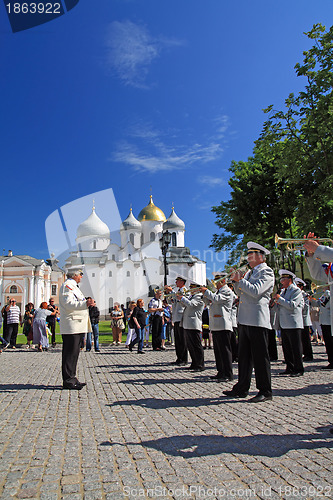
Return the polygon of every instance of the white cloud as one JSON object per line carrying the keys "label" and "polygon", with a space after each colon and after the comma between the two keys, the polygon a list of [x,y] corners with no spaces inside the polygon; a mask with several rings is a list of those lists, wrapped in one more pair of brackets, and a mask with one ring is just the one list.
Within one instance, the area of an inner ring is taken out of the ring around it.
{"label": "white cloud", "polygon": [[110,26],[106,44],[108,49],[107,58],[107,62],[110,67],[115,70],[118,76],[125,84],[140,88],[148,88],[145,81],[150,66],[154,60],[158,58],[163,50],[167,48],[183,45],[182,41],[174,39],[169,39],[165,37],[155,37],[151,36],[146,27],[127,20],[122,22],[116,21],[112,22]]}
{"label": "white cloud", "polygon": [[225,181],[223,178],[215,177],[207,175],[202,175],[204,176],[199,176],[197,179],[197,181],[201,184],[207,185],[209,187],[219,187],[225,185]]}
{"label": "white cloud", "polygon": [[150,140],[152,152],[142,151],[135,145],[125,142],[120,145],[112,157],[112,160],[132,166],[136,170],[144,170],[153,173],[167,170],[171,171],[177,169],[186,168],[198,162],[205,163],[212,161],[219,157],[222,153],[222,149],[218,143],[211,143],[206,145],[198,144],[194,144],[190,146],[176,146],[172,147],[168,146],[156,137]]}
{"label": "white cloud", "polygon": [[216,137],[220,139],[224,138],[226,132],[229,126],[229,118],[227,115],[221,114],[220,116],[216,117],[214,121],[216,125]]}
{"label": "white cloud", "polygon": [[[223,155],[228,117],[224,116],[210,121],[211,134],[204,133],[200,140],[193,139],[193,134],[190,130],[186,131],[173,128],[165,132],[158,130],[151,125],[139,120],[131,127],[127,127],[127,138],[117,145],[114,152],[110,157],[110,161],[115,161],[129,166],[136,171],[146,171],[152,173],[182,169],[186,169],[197,164],[202,165],[218,160]],[[225,181],[221,178],[210,174],[201,176],[197,179],[203,188],[218,187],[222,186]],[[186,137],[186,143],[176,142],[182,135]],[[222,138],[221,124],[223,121],[225,127]]]}

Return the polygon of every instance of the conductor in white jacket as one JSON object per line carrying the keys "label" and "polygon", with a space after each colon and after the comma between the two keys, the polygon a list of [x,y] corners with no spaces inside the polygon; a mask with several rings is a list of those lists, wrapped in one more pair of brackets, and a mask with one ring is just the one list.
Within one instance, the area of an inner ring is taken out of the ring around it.
{"label": "conductor in white jacket", "polygon": [[80,390],[87,384],[79,382],[76,376],[76,370],[80,349],[81,343],[86,333],[91,330],[89,318],[89,311],[88,307],[93,304],[93,299],[86,300],[78,285],[79,285],[83,275],[82,268],[77,268],[73,267],[67,271],[67,279],[61,287],[59,294],[60,324],[60,332],[62,336],[63,343],[62,358],[62,367],[63,389]]}

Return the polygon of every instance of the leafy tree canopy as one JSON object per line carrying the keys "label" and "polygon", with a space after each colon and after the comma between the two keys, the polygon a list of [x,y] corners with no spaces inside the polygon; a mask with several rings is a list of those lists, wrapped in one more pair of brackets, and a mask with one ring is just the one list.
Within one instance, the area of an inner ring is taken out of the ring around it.
{"label": "leafy tree canopy", "polygon": [[310,230],[323,237],[331,236],[333,231],[333,201],[332,197],[333,163],[333,26],[328,31],[320,24],[316,24],[306,35],[316,43],[304,54],[303,65],[297,63],[295,67],[297,76],[306,78],[305,88],[296,97],[292,92],[285,101],[284,111],[275,110],[272,104],[263,111],[269,116],[255,145],[252,156],[247,161],[233,162],[229,169],[231,173],[229,184],[232,189],[230,200],[212,208],[217,217],[216,224],[224,232],[214,235],[211,246],[218,250],[233,250],[237,253],[241,252],[247,241],[254,240],[273,248],[275,232],[284,237],[300,238]]}

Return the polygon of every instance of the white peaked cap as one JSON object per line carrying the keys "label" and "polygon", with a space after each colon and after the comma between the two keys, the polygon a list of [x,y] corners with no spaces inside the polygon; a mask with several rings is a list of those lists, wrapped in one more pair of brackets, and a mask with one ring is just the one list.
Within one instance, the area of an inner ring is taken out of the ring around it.
{"label": "white peaked cap", "polygon": [[248,251],[253,250],[253,251],[257,251],[265,255],[269,255],[270,253],[271,252],[261,245],[257,243],[251,241],[247,243],[247,245]]}

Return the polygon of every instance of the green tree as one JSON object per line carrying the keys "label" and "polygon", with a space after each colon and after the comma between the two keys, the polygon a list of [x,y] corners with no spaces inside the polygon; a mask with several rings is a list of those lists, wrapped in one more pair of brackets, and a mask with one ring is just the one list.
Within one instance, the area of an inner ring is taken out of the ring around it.
{"label": "green tree", "polygon": [[[231,190],[230,200],[212,208],[217,217],[216,224],[222,230],[222,234],[214,234],[211,246],[218,250],[234,250],[231,260],[243,250],[247,241],[254,240],[273,248],[275,232],[284,237],[300,237],[311,229],[322,237],[331,235],[333,227],[333,202],[332,198],[333,162],[333,26],[326,32],[322,25],[318,24],[306,35],[316,43],[310,50],[304,52],[303,64],[296,64],[295,68],[297,76],[306,77],[307,83],[304,90],[297,95],[290,94],[285,102],[285,111],[274,111],[272,105],[263,111],[270,115],[263,127],[262,132],[254,147],[253,156],[244,162],[231,162],[229,183]],[[295,268],[295,254],[289,257],[289,268]]]}
{"label": "green tree", "polygon": [[265,148],[273,150],[279,145],[283,144],[283,151],[277,162],[277,178],[285,180],[292,187],[297,199],[297,203],[294,215],[297,222],[299,236],[311,230],[324,237],[332,234],[333,210],[332,188],[333,174],[333,26],[326,32],[322,25],[318,24],[305,35],[316,42],[311,49],[303,53],[304,57],[303,64],[297,63],[295,67],[297,76],[306,78],[307,82],[305,89],[296,96],[292,92],[285,101],[286,109],[283,111],[273,111],[273,106],[268,107],[265,112],[271,115],[264,125],[262,133],[257,143]]}

